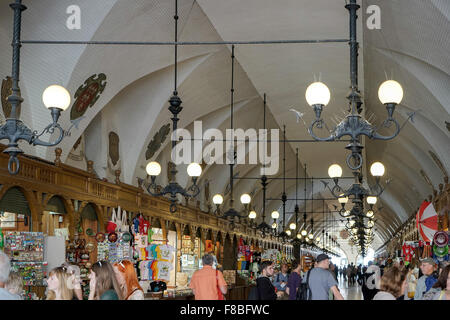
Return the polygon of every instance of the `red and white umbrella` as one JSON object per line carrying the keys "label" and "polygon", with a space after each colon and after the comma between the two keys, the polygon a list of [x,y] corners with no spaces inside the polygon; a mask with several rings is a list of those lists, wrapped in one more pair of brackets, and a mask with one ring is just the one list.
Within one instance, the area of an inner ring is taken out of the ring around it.
{"label": "red and white umbrella", "polygon": [[421,205],[418,212],[416,216],[416,226],[423,240],[423,241],[430,242],[432,241],[434,235],[438,229],[438,216],[436,210],[431,202],[424,201]]}

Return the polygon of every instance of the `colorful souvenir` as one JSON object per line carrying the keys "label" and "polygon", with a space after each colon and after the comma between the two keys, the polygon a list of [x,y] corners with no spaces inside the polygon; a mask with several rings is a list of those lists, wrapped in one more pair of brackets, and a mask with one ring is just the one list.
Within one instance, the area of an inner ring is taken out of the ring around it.
{"label": "colorful souvenir", "polygon": [[105,234],[100,232],[96,234],[95,238],[97,242],[101,242],[105,241]]}
{"label": "colorful souvenir", "polygon": [[110,233],[108,236],[108,240],[113,243],[117,241],[118,239],[117,233],[113,232],[114,233]]}
{"label": "colorful souvenir", "polygon": [[439,231],[434,234],[433,243],[438,247],[444,247],[448,245],[449,239],[447,232],[443,231]]}

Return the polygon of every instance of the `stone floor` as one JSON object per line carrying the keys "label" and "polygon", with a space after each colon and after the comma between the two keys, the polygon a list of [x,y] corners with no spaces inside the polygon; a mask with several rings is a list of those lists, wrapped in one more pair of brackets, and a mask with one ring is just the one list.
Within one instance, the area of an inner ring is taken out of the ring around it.
{"label": "stone floor", "polygon": [[362,287],[357,284],[349,286],[347,281],[346,281],[341,277],[340,276],[338,280],[339,282],[339,289],[345,300],[363,300],[363,296],[362,293],[361,288]]}

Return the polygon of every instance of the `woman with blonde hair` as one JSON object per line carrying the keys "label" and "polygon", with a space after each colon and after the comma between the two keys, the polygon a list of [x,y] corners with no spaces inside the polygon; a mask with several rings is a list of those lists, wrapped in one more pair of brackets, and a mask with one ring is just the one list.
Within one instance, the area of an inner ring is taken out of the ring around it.
{"label": "woman with blonde hair", "polygon": [[115,274],[113,268],[109,262],[105,261],[98,261],[92,265],[91,271],[89,274],[90,283],[90,287],[89,300],[123,300],[121,290],[119,285],[116,279]]}
{"label": "woman with blonde hair", "polygon": [[144,300],[144,292],[142,288],[139,284],[135,269],[132,262],[126,260],[114,264],[113,267],[117,280],[121,288],[124,300]]}
{"label": "woman with blonde hair", "polygon": [[19,273],[15,272],[10,272],[8,279],[8,280],[5,285],[5,289],[9,291],[12,294],[17,295],[20,299],[24,299],[22,297],[23,285],[23,281],[22,277]]}
{"label": "woman with blonde hair", "polygon": [[47,296],[47,300],[73,300],[73,290],[69,288],[69,284],[71,281],[70,276],[67,272],[67,268],[63,266],[61,267],[57,267],[50,271],[49,276],[47,280],[48,291]]}
{"label": "woman with blonde hair", "polygon": [[407,282],[407,270],[403,268],[397,266],[393,266],[386,270],[381,278],[380,285],[380,291],[374,296],[373,300],[396,300],[404,294],[406,288]]}

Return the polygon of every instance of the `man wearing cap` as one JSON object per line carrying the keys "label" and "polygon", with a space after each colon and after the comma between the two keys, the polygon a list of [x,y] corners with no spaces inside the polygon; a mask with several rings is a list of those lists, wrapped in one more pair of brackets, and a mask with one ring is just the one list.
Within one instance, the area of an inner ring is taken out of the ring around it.
{"label": "man wearing cap", "polygon": [[[321,254],[317,256],[316,262],[316,266],[308,272],[309,274],[309,280],[308,282],[310,290],[311,295],[311,300],[329,300],[329,292],[331,288],[335,300],[344,300],[338,289],[338,284],[336,280],[329,270],[330,258],[325,254]],[[307,279],[307,273],[303,279],[303,283],[306,283]]]}
{"label": "man wearing cap", "polygon": [[435,261],[431,258],[426,258],[422,260],[421,259],[421,263],[420,268],[423,274],[418,280],[416,286],[414,300],[422,300],[424,294],[427,290],[426,281],[428,277],[432,275],[436,266],[436,265]]}

